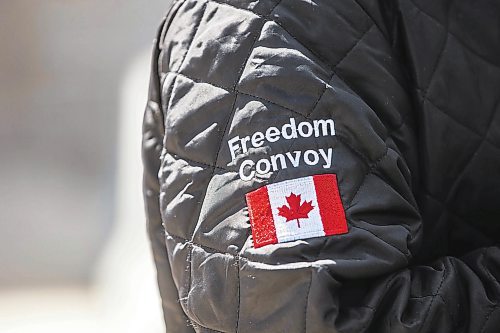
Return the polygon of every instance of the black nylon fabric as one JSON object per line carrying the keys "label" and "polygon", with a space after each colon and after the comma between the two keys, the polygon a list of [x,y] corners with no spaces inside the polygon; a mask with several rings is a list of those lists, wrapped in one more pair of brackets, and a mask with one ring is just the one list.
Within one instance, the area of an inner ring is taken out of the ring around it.
{"label": "black nylon fabric", "polygon": [[[143,134],[144,188],[149,233],[152,243],[168,332],[500,332],[500,42],[500,4],[492,1],[331,0],[176,0],[162,25],[153,55],[149,103],[146,108]],[[336,173],[349,230],[347,234],[303,239],[254,249],[245,194],[270,183],[323,173]],[[283,139],[231,156],[228,140],[289,123],[291,118],[297,122],[334,119],[336,136]],[[257,175],[249,181],[241,180],[238,168],[245,159],[255,161],[286,152],[333,148],[332,166],[299,164]]]}

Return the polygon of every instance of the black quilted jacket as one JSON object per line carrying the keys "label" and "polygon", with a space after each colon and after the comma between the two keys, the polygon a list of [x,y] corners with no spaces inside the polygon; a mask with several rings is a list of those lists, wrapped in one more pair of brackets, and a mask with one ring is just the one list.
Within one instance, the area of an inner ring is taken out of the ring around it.
{"label": "black quilted jacket", "polygon": [[491,0],[468,1],[378,0],[176,0],[161,27],[153,56],[150,93],[144,120],[143,155],[145,169],[144,188],[148,221],[168,332],[466,332],[471,333],[500,332],[500,2]]}

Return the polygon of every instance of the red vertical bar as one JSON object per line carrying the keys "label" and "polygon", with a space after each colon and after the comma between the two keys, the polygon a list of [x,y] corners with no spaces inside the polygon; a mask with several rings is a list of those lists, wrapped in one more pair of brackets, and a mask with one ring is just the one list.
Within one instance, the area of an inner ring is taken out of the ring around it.
{"label": "red vertical bar", "polygon": [[247,205],[248,207],[254,247],[257,248],[270,244],[275,244],[278,242],[268,193],[267,186],[265,186],[246,194]]}
{"label": "red vertical bar", "polygon": [[338,188],[336,174],[323,174],[313,176],[313,179],[316,193],[319,209],[325,235],[330,235],[347,233],[348,229],[344,210]]}

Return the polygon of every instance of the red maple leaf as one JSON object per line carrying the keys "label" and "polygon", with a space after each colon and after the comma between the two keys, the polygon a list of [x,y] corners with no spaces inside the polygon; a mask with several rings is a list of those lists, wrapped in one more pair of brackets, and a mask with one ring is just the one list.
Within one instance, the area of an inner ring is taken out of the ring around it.
{"label": "red maple leaf", "polygon": [[301,194],[297,195],[292,192],[290,196],[286,196],[286,200],[289,206],[284,205],[278,208],[278,215],[286,218],[286,223],[292,220],[296,220],[299,228],[300,228],[300,223],[299,218],[307,218],[310,211],[314,208],[312,205],[312,201],[304,201],[301,205]]}

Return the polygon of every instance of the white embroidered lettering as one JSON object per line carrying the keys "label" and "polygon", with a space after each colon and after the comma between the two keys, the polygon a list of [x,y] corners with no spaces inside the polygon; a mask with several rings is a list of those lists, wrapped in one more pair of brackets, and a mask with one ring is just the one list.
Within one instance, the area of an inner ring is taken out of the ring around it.
{"label": "white embroidered lettering", "polygon": [[330,168],[332,164],[332,160],[333,150],[332,148],[328,148],[326,153],[324,150],[325,149],[319,149],[319,152],[324,160],[325,164],[323,164],[323,168]]}
{"label": "white embroidered lettering", "polygon": [[[280,127],[270,126],[264,131],[257,131],[250,135],[242,137],[236,136],[228,140],[228,144],[231,156],[233,162],[239,154],[247,154],[253,149],[262,147],[268,143],[275,143],[282,139],[289,140],[301,138],[335,136],[335,123],[333,119],[322,119],[307,121],[303,121],[297,124],[295,119],[291,117],[287,122]],[[257,175],[265,175],[272,171],[277,171],[291,167],[296,168],[302,165],[314,166],[319,164],[325,169],[331,168],[333,161],[333,148],[320,148],[316,150],[310,149],[303,151],[297,150],[292,152],[280,153],[272,155],[254,162],[248,159],[241,162],[239,169],[239,175],[242,180],[247,181],[252,179]]]}
{"label": "white embroidered lettering", "polygon": [[246,174],[245,173],[245,167],[247,167],[247,166],[251,169],[256,164],[251,160],[246,160],[242,162],[239,169],[239,173],[240,179],[242,179],[244,181],[248,181],[254,178],[255,174],[255,172],[253,169],[250,173]]}
{"label": "white embroidered lettering", "polygon": [[280,138],[280,132],[278,128],[274,127],[269,127],[266,131],[266,140],[270,142],[275,142],[279,140]]}
{"label": "white embroidered lettering", "polygon": [[[319,160],[319,156],[317,152],[313,150],[306,150],[304,154],[304,160],[306,164],[310,165],[314,165],[318,164]],[[313,157],[312,161],[311,159],[311,154]]]}
{"label": "white embroidered lettering", "polygon": [[252,135],[251,142],[253,147],[260,147],[264,144],[264,140],[265,136],[264,135],[262,132],[256,132]]}
{"label": "white embroidered lettering", "polygon": [[[284,155],[282,154],[271,155],[271,162],[273,170],[274,171],[276,171],[280,169],[286,169],[287,167]],[[280,168],[278,168],[277,162],[278,158],[280,162]]]}
{"label": "white embroidered lettering", "polygon": [[298,167],[299,163],[299,160],[302,152],[300,151],[296,151],[292,152],[295,153],[295,157],[292,157],[292,154],[289,152],[286,153],[286,155],[288,158],[292,163],[293,167]]}
{"label": "white embroidered lettering", "polygon": [[237,151],[240,147],[236,142],[240,140],[239,136],[236,136],[228,141],[228,143],[232,159],[233,161],[236,157],[236,153]]}

